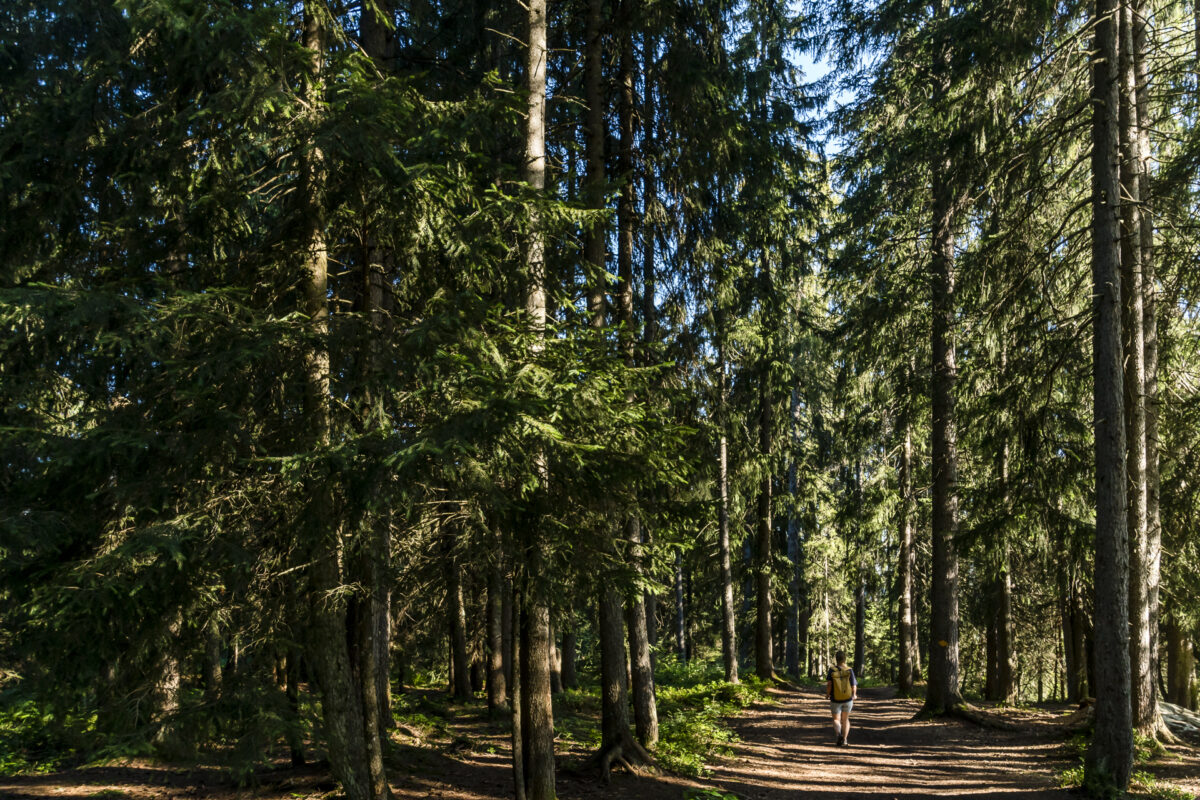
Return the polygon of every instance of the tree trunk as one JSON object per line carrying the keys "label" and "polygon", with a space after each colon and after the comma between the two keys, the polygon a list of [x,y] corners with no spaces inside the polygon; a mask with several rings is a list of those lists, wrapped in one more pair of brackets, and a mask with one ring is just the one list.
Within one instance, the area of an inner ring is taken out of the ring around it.
{"label": "tree trunk", "polygon": [[511,634],[509,638],[509,662],[512,668],[508,683],[510,691],[511,725],[511,751],[514,781],[514,793],[516,800],[527,800],[526,777],[525,735],[523,729],[524,706],[522,694],[523,690],[521,670],[522,652],[520,631],[522,626],[521,614],[522,606],[519,595],[514,585],[512,593],[511,614]]}
{"label": "tree trunk", "polygon": [[[628,600],[628,623],[635,725],[638,740],[646,749],[657,743],[659,735],[654,681],[649,649],[649,642],[646,630],[646,612],[643,593],[640,588],[635,588]],[[631,518],[626,521],[626,533],[631,545],[632,559],[636,567],[640,566],[640,553],[639,548],[640,538],[637,519]]]}
{"label": "tree trunk", "polygon": [[548,665],[551,689],[552,694],[557,694],[563,691],[561,668],[560,652],[557,646],[557,633],[552,624],[549,633],[549,654]]}
{"label": "tree trunk", "polygon": [[[588,209],[604,211],[606,186],[604,145],[605,141],[603,78],[602,70],[603,42],[601,29],[604,0],[588,0],[586,30],[584,78],[587,112],[585,126],[585,148],[587,167],[586,192]],[[607,236],[606,225],[599,218],[586,231],[584,249],[587,272],[585,280],[589,288],[588,305],[593,328],[603,328],[606,314],[605,277],[605,252]]]}
{"label": "tree trunk", "polygon": [[855,589],[855,645],[853,661],[853,666],[856,676],[863,674],[865,659],[865,612],[866,608],[865,599],[865,586],[863,576],[859,573]]}
{"label": "tree trunk", "polygon": [[1124,362],[1124,407],[1127,485],[1127,527],[1130,551],[1129,562],[1130,663],[1133,725],[1143,735],[1151,733],[1154,705],[1153,682],[1151,671],[1149,603],[1147,588],[1146,465],[1144,396],[1145,378],[1142,314],[1143,296],[1141,267],[1139,173],[1142,164],[1139,149],[1135,70],[1133,58],[1133,18],[1131,2],[1124,0],[1119,4],[1118,28],[1119,46],[1119,126],[1121,214],[1120,242],[1122,319]]}
{"label": "tree trunk", "polygon": [[303,766],[306,762],[301,731],[299,696],[300,668],[300,648],[294,644],[289,646],[286,658],[285,677],[286,684],[285,691],[285,696],[289,713],[286,736],[288,744],[291,764],[295,766]]}
{"label": "tree trunk", "polygon": [[1167,694],[1168,701],[1187,708],[1191,706],[1191,682],[1194,666],[1193,645],[1185,629],[1175,618],[1173,614],[1168,614],[1166,620]]}
{"label": "tree trunk", "polygon": [[[620,89],[618,109],[619,141],[617,165],[620,183],[618,199],[618,271],[619,283],[618,306],[622,328],[621,335],[626,366],[635,367],[636,357],[633,278],[634,178],[633,170],[634,106],[633,21],[631,0],[623,0],[621,6]],[[658,741],[658,725],[644,594],[640,587],[635,587],[627,599],[628,624],[635,722],[638,740],[647,748]],[[629,515],[623,525],[631,565],[635,574],[640,575],[643,570],[640,521]],[[626,402],[634,403],[633,395],[627,395]]]}
{"label": "tree trunk", "polygon": [[[376,800],[370,768],[361,697],[356,681],[362,680],[349,651],[347,605],[339,591],[343,584],[339,566],[342,554],[342,531],[333,511],[332,491],[326,475],[313,475],[309,482],[308,537],[311,550],[309,577],[313,604],[309,638],[310,663],[321,692],[325,737],[331,768],[349,800]],[[304,309],[311,332],[318,343],[306,353],[305,412],[313,451],[322,452],[331,443],[330,362],[326,341],[329,333],[328,284],[328,262],[325,235],[324,185],[327,171],[323,152],[314,145],[305,153],[301,163],[299,200],[305,226],[304,263]],[[304,3],[302,42],[309,59],[302,92],[311,122],[317,125],[324,101],[323,70],[325,39],[324,8],[318,4]]]}
{"label": "tree trunk", "polygon": [[771,567],[772,561],[772,490],[769,463],[773,442],[773,420],[768,367],[764,364],[760,371],[759,390],[759,450],[765,472],[760,479],[757,505],[756,636],[755,642],[756,674],[762,680],[771,680],[774,676],[772,629]]}
{"label": "tree trunk", "polygon": [[719,428],[718,459],[718,489],[719,493],[718,522],[722,600],[722,649],[725,677],[728,683],[738,683],[738,669],[736,623],[732,574],[729,520],[728,475],[726,424],[726,368],[723,339],[719,331],[718,338],[718,365],[719,373],[718,424]]}
{"label": "tree trunk", "polygon": [[221,651],[221,639],[219,622],[214,614],[206,627],[205,636],[205,654],[203,670],[204,698],[205,704],[211,707],[215,705],[220,695],[221,671],[220,661]]}
{"label": "tree trunk", "polygon": [[[957,532],[958,516],[955,388],[957,378],[955,344],[955,279],[954,228],[957,202],[949,180],[952,166],[948,158],[938,155],[933,165],[932,187],[933,201],[931,277],[932,291],[932,422],[931,441],[933,482],[932,489],[932,560],[928,688],[924,711],[934,714],[945,713],[961,704],[959,669],[959,633]],[[935,58],[934,95],[935,106],[945,102],[949,89],[947,44],[942,43]],[[944,0],[938,0],[936,14],[940,19],[948,13]]]}
{"label": "tree trunk", "polygon": [[563,632],[561,652],[561,681],[564,689],[575,689],[579,686],[576,662],[578,646],[573,613],[568,616],[567,627]]}
{"label": "tree trunk", "polygon": [[455,700],[465,701],[472,697],[469,672],[469,663],[467,651],[466,614],[461,578],[461,568],[454,556],[447,552],[445,573],[447,592],[448,624],[451,644],[452,666],[452,694]]}
{"label": "tree trunk", "polygon": [[681,664],[686,664],[688,659],[686,640],[686,614],[684,584],[683,557],[681,549],[676,548],[675,553],[674,581],[675,597],[675,640],[676,650]]}
{"label": "tree trunk", "polygon": [[495,713],[507,704],[507,677],[505,673],[503,653],[504,648],[502,587],[504,579],[499,559],[488,568],[487,609],[487,703],[489,712]]}
{"label": "tree trunk", "polygon": [[[1152,674],[1158,675],[1162,535],[1160,501],[1159,451],[1160,447],[1158,389],[1159,347],[1157,282],[1154,245],[1154,223],[1152,213],[1151,179],[1153,154],[1149,136],[1150,119],[1147,56],[1150,48],[1148,18],[1151,11],[1146,0],[1133,0],[1133,54],[1136,88],[1138,154],[1141,160],[1138,177],[1140,235],[1139,239],[1143,297],[1141,322],[1144,353],[1143,363],[1144,373],[1143,396],[1145,439],[1146,528],[1145,569],[1149,610],[1148,614],[1150,667]],[[1159,733],[1164,728],[1155,703],[1151,727]]]}
{"label": "tree trunk", "polygon": [[788,610],[785,643],[785,670],[794,677],[800,677],[800,660],[799,623],[801,602],[802,570],[800,546],[800,520],[798,460],[795,454],[798,450],[800,438],[801,412],[798,388],[793,388],[790,401],[791,435],[793,455],[788,467],[788,492],[790,501],[787,532],[787,552],[790,570],[789,575]]}
{"label": "tree trunk", "polygon": [[606,585],[600,589],[599,614],[599,634],[601,654],[601,681],[602,707],[601,730],[602,734],[601,753],[622,745],[629,736],[629,703],[627,691],[628,678],[621,596],[613,587]]}
{"label": "tree trunk", "polygon": [[1123,405],[1120,260],[1118,119],[1119,97],[1116,1],[1097,0],[1095,12],[1096,33],[1092,59],[1093,144],[1092,161],[1093,206],[1094,388],[1096,494],[1095,575],[1095,663],[1096,717],[1094,737],[1086,760],[1086,779],[1096,792],[1123,792],[1128,785],[1132,763],[1132,729],[1128,635],[1129,547],[1127,526],[1125,425]]}
{"label": "tree trunk", "polygon": [[1009,568],[1009,551],[1006,544],[1003,553],[1002,574],[998,581],[998,611],[996,619],[997,691],[997,699],[1011,704],[1015,699],[1014,670],[1015,655],[1012,632],[1012,593],[1011,574]]}
{"label": "tree trunk", "polygon": [[[522,733],[527,743],[524,754],[526,761],[524,778],[527,800],[553,800],[555,793],[554,735],[549,667],[549,638],[550,614],[543,538],[539,520],[533,518],[528,533],[529,586],[528,605],[522,608],[523,630],[527,629],[528,645],[521,648],[523,663],[521,686]],[[545,189],[546,150],[545,143],[547,48],[547,0],[530,0],[528,7],[529,34],[528,38],[527,101],[523,178],[532,191],[540,193]],[[541,338],[544,334],[546,315],[545,239],[541,219],[535,204],[529,208],[529,230],[525,251],[527,277],[526,310],[532,330]],[[544,454],[535,455],[535,467],[544,485],[548,479]],[[542,346],[535,344],[535,355]]]}
{"label": "tree trunk", "polygon": [[915,512],[912,493],[912,446],[911,427],[906,417],[904,425],[904,439],[899,470],[900,508],[901,517],[899,526],[900,542],[898,561],[898,592],[899,596],[898,625],[899,668],[898,689],[901,695],[912,694],[914,679],[914,653],[915,637],[914,633],[913,574],[915,567],[915,551],[913,539]]}

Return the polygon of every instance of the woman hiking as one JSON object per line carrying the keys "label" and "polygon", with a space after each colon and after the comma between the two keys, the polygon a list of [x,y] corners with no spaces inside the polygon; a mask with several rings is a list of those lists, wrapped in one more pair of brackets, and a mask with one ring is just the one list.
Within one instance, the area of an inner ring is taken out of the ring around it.
{"label": "woman hiking", "polygon": [[826,696],[830,701],[837,746],[847,746],[850,729],[849,715],[857,695],[857,681],[853,669],[847,666],[845,651],[839,650],[834,654],[838,666],[830,669],[827,677]]}

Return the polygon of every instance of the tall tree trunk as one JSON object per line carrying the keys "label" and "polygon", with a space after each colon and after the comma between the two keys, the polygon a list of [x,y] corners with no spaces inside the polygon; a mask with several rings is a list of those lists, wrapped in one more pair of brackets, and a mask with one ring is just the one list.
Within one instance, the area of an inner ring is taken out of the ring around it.
{"label": "tall tree trunk", "polygon": [[516,800],[527,800],[525,738],[523,722],[524,714],[522,671],[520,667],[522,659],[522,652],[520,631],[523,624],[521,598],[514,585],[511,593],[512,599],[510,606],[511,633],[508,644],[509,660],[511,671],[508,682],[510,691],[511,717],[511,749],[514,783],[514,793]]}
{"label": "tall tree trunk", "polygon": [[[657,200],[656,167],[653,160],[654,154],[653,134],[655,122],[654,96],[651,69],[655,61],[656,38],[648,32],[643,35],[642,63],[643,67],[642,148],[643,192],[643,210],[641,234],[642,254],[642,317],[643,365],[648,366],[654,363],[650,351],[657,339],[656,308],[655,235],[654,211]],[[658,638],[658,595],[653,592],[645,592],[647,636],[650,648],[651,675],[656,667]],[[650,545],[650,530],[642,524],[642,545]]]}
{"label": "tall tree trunk", "polygon": [[680,662],[686,664],[688,659],[686,639],[686,615],[684,581],[683,558],[681,549],[676,548],[675,553],[674,578],[675,602],[675,641],[676,649]]}
{"label": "tall tree trunk", "polygon": [[446,557],[445,575],[447,592],[448,625],[451,645],[452,667],[452,693],[455,700],[465,700],[471,698],[472,694],[470,682],[466,627],[467,623],[461,576],[461,567],[453,555],[447,552]]}
{"label": "tall tree trunk", "polygon": [[504,647],[502,586],[504,578],[501,565],[498,559],[488,567],[488,577],[486,610],[487,620],[487,703],[489,712],[495,713],[507,704],[507,677],[504,670],[503,647]]}
{"label": "tall tree trunk", "polygon": [[1133,725],[1141,734],[1149,734],[1153,723],[1154,691],[1151,669],[1149,603],[1147,588],[1146,466],[1144,389],[1145,379],[1143,328],[1143,295],[1141,266],[1139,176],[1142,164],[1139,151],[1135,72],[1133,54],[1133,15],[1130,0],[1120,0],[1118,21],[1120,100],[1118,122],[1119,126],[1121,214],[1120,242],[1122,319],[1124,362],[1124,407],[1127,486],[1127,526],[1130,550],[1129,565],[1130,660]]}
{"label": "tall tree trunk", "polygon": [[1015,655],[1012,632],[1012,591],[1011,574],[1009,568],[1009,552],[1006,545],[1003,555],[1004,562],[1002,574],[998,580],[998,604],[996,621],[997,643],[997,699],[1010,704],[1015,700],[1014,665]]}
{"label": "tall tree trunk", "polygon": [[799,627],[802,575],[800,543],[799,470],[797,453],[799,446],[801,422],[801,409],[798,388],[793,387],[790,404],[792,455],[788,470],[788,493],[790,502],[787,531],[787,552],[789,563],[789,583],[787,625],[785,643],[785,669],[793,676],[800,677],[800,658]]}
{"label": "tall tree trunk", "polygon": [[[618,305],[622,329],[621,334],[626,366],[635,366],[636,354],[633,279],[634,218],[635,214],[633,156],[634,123],[633,0],[623,0],[620,31],[621,41],[619,65],[620,74],[618,116],[620,137],[617,162],[620,184],[618,199],[618,274],[619,282]],[[627,606],[633,697],[637,737],[644,747],[650,747],[658,741],[658,724],[644,594],[639,586],[629,593]],[[640,521],[634,516],[628,516],[623,524],[633,573],[640,575],[643,570]],[[626,397],[628,404],[635,401],[631,394]]]}
{"label": "tall tree trunk", "polygon": [[181,758],[185,750],[177,717],[180,706],[182,687],[182,675],[179,652],[183,618],[182,611],[177,609],[171,613],[170,622],[164,631],[166,643],[159,654],[155,696],[156,700],[154,746],[167,758]]}
{"label": "tall tree trunk", "polygon": [[898,561],[898,631],[899,663],[898,689],[903,697],[912,693],[914,681],[914,633],[913,574],[915,567],[915,551],[913,537],[915,512],[912,491],[912,444],[911,427],[906,413],[904,427],[904,439],[899,470],[900,508],[900,543]]}
{"label": "tall tree trunk", "polygon": [[[1145,551],[1148,606],[1150,670],[1155,676],[1160,672],[1158,663],[1162,542],[1159,457],[1160,446],[1158,384],[1159,355],[1158,304],[1154,243],[1154,223],[1152,214],[1151,175],[1153,154],[1150,141],[1149,79],[1147,57],[1150,47],[1148,18],[1151,11],[1146,0],[1133,0],[1133,54],[1136,88],[1138,154],[1141,160],[1138,172],[1138,197],[1141,204],[1139,245],[1143,295],[1142,314],[1144,384],[1143,401],[1145,423],[1146,545]],[[1155,702],[1151,727],[1158,734],[1171,735],[1162,721]]]}
{"label": "tall tree trunk", "polygon": [[[931,443],[933,480],[932,491],[932,560],[928,688],[924,711],[934,714],[944,713],[961,704],[959,669],[959,632],[957,535],[958,509],[955,387],[957,378],[955,344],[955,315],[956,311],[954,233],[957,200],[950,184],[952,167],[948,158],[938,154],[933,165],[932,187],[933,201],[931,277],[932,291],[932,420]],[[934,105],[946,102],[949,86],[948,46],[943,43],[934,59]],[[945,0],[936,0],[937,16],[942,19],[948,13]]]}
{"label": "tall tree trunk", "polygon": [[569,612],[567,619],[567,626],[562,635],[561,662],[561,681],[564,689],[578,689],[578,676],[576,662],[578,649],[577,636],[575,625],[574,612]]}
{"label": "tall tree trunk", "polygon": [[513,643],[515,631],[515,600],[513,588],[513,575],[509,572],[508,558],[502,557],[501,580],[501,641],[502,669],[505,681],[509,689],[509,701],[510,705],[515,671],[512,656],[514,649]]}
{"label": "tall tree trunk", "polygon": [[221,672],[220,664],[221,646],[220,625],[215,613],[206,627],[205,634],[205,654],[203,671],[204,699],[206,705],[213,706],[218,701],[220,694]]}
{"label": "tall tree trunk", "polygon": [[865,659],[865,647],[866,643],[865,632],[865,611],[866,611],[864,579],[860,571],[855,588],[855,644],[853,666],[856,676],[863,674]]}
{"label": "tall tree trunk", "polygon": [[718,529],[722,600],[722,649],[725,679],[728,683],[739,683],[738,672],[737,643],[731,557],[728,486],[728,463],[726,426],[727,380],[724,352],[723,331],[718,330],[718,366],[719,374],[717,423],[719,427],[718,458]]}
{"label": "tall tree trunk", "polygon": [[1173,614],[1169,613],[1166,618],[1167,701],[1187,708],[1191,707],[1191,688],[1194,660],[1193,644],[1184,626],[1180,624]]}
{"label": "tall tree trunk", "polygon": [[[528,593],[522,611],[522,630],[527,632],[527,643],[521,643],[522,661],[514,663],[514,670],[521,670],[521,692],[522,734],[525,739],[525,789],[528,800],[553,800],[555,793],[554,737],[549,660],[549,635],[550,621],[545,548],[540,520],[533,518],[527,531]],[[545,144],[547,49],[547,0],[531,0],[528,5],[527,104],[523,177],[530,189],[539,193],[545,190],[546,150]],[[525,263],[528,283],[525,306],[531,327],[540,342],[534,346],[534,354],[540,351],[547,313],[544,233],[537,205],[529,208],[529,230],[525,250]],[[539,453],[535,458],[535,467],[544,485],[548,480],[545,456]]]}
{"label": "tall tree trunk", "polygon": [[551,625],[549,631],[549,653],[548,666],[550,677],[551,693],[556,694],[561,693],[563,689],[561,667],[560,653],[557,645],[557,632],[553,625],[553,619],[551,616]]}
{"label": "tall tree trunk", "polygon": [[[635,588],[628,600],[628,621],[635,725],[638,741],[646,748],[652,747],[658,740],[659,736],[655,690],[647,630],[644,594],[640,588]],[[631,547],[632,558],[639,573],[641,558],[638,522],[634,517],[626,520],[626,531]]]}
{"label": "tall tree trunk", "polygon": [[[602,69],[603,54],[602,19],[604,0],[588,0],[586,26],[584,78],[587,112],[585,126],[585,148],[587,167],[586,188],[587,204],[590,209],[600,211],[604,209],[606,186],[604,145],[605,139],[603,78]],[[588,303],[592,328],[603,328],[606,314],[605,277],[605,253],[607,233],[603,220],[597,220],[586,231],[584,250],[587,273],[585,279],[589,288]]]}
{"label": "tall tree trunk", "polygon": [[[309,575],[313,604],[309,638],[310,664],[321,692],[326,744],[332,770],[349,800],[373,800],[377,799],[365,735],[362,702],[357,681],[361,679],[348,647],[347,605],[339,590],[343,584],[339,566],[342,556],[342,531],[333,511],[332,491],[326,475],[315,475],[310,479],[308,520],[311,552]],[[305,413],[312,450],[320,452],[331,443],[330,364],[327,341],[329,332],[328,285],[328,261],[325,237],[324,187],[327,171],[323,152],[315,144],[305,152],[301,165],[299,200],[305,226],[304,263],[304,311],[316,343],[305,356]],[[309,58],[302,91],[314,129],[318,123],[324,99],[323,68],[326,32],[324,6],[307,1],[304,5],[302,43]]]}
{"label": "tall tree trunk", "polygon": [[772,539],[772,485],[769,464],[773,443],[773,419],[770,386],[769,369],[765,363],[760,370],[759,391],[759,453],[764,462],[764,475],[760,478],[756,517],[757,523],[756,606],[756,635],[755,640],[756,674],[761,680],[771,680],[774,676],[772,625],[771,567],[773,554]]}
{"label": "tall tree trunk", "polygon": [[1086,779],[1096,792],[1124,792],[1129,783],[1133,749],[1130,687],[1128,590],[1129,584],[1129,546],[1127,526],[1126,472],[1121,315],[1118,122],[1119,96],[1116,0],[1096,0],[1095,33],[1092,61],[1093,146],[1092,167],[1094,329],[1093,333],[1096,494],[1095,577],[1095,687],[1097,700],[1095,731],[1085,764]]}
{"label": "tall tree trunk", "polygon": [[286,658],[285,677],[285,697],[289,713],[286,736],[288,744],[291,764],[295,766],[302,766],[306,763],[301,726],[299,695],[300,669],[300,648],[294,643],[289,646]]}

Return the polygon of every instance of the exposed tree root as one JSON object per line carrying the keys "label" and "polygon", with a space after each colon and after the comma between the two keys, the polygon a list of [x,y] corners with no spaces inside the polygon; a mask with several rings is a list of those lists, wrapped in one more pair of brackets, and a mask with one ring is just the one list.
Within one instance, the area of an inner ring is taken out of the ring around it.
{"label": "exposed tree root", "polygon": [[988,729],[1011,731],[1029,731],[1032,727],[1007,720],[988,713],[964,703],[960,703],[940,711],[922,708],[912,719],[924,721],[949,717],[963,720]]}
{"label": "exposed tree root", "polygon": [[606,786],[610,781],[613,764],[619,764],[631,773],[637,775],[642,775],[642,767],[654,768],[658,767],[652,756],[631,736],[626,736],[620,741],[603,750],[598,751],[584,763],[583,769],[598,769]]}

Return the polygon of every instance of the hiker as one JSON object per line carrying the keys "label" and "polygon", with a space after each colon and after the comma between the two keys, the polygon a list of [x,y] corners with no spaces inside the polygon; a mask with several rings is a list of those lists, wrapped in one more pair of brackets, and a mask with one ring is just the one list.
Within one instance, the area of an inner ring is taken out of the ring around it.
{"label": "hiker", "polygon": [[857,695],[857,681],[853,669],[847,666],[845,652],[839,649],[835,654],[837,666],[829,670],[827,679],[826,696],[831,702],[833,724],[838,746],[847,746],[850,729],[849,715]]}

